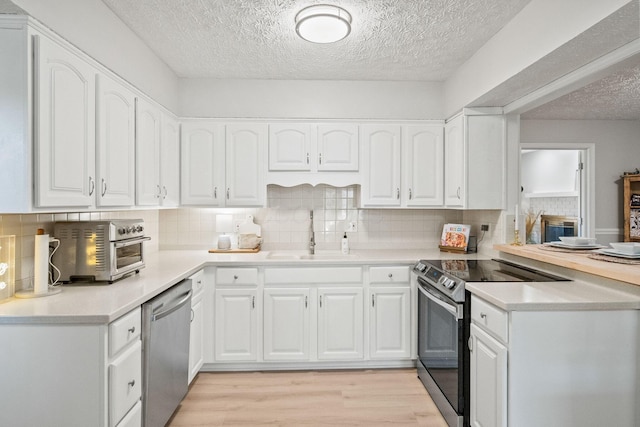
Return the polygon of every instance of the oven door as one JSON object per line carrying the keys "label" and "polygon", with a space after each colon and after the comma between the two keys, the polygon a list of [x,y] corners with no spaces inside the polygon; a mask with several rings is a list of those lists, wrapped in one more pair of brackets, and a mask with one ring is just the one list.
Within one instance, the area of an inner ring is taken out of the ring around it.
{"label": "oven door", "polygon": [[110,280],[115,280],[129,273],[140,269],[144,267],[144,241],[150,240],[150,237],[142,237],[124,241],[112,242],[113,248],[112,252]]}
{"label": "oven door", "polygon": [[[465,368],[466,363],[465,350],[465,333],[464,304],[457,304],[447,299],[419,278],[418,283],[418,340],[419,376],[445,418],[449,425],[460,425],[465,409],[465,381],[468,374]],[[427,373],[429,377],[423,378]]]}

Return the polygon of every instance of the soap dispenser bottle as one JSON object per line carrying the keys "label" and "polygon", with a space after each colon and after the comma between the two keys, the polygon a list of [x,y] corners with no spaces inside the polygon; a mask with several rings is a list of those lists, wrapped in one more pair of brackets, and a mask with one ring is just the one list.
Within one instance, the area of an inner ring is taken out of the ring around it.
{"label": "soap dispenser bottle", "polygon": [[346,232],[345,232],[341,242],[341,250],[342,254],[349,254],[349,244]]}

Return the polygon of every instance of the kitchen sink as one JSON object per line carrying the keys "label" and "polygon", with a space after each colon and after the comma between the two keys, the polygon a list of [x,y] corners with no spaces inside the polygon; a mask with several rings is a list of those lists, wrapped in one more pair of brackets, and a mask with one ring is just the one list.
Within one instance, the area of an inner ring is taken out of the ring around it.
{"label": "kitchen sink", "polygon": [[354,254],[343,254],[339,252],[323,252],[314,254],[290,252],[271,252],[267,254],[266,259],[279,260],[333,260],[352,259],[358,256]]}

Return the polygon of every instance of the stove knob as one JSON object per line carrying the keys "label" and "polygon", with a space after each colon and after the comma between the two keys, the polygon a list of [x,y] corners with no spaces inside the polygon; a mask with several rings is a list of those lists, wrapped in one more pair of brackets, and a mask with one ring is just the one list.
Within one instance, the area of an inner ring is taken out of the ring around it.
{"label": "stove knob", "polygon": [[451,279],[447,279],[446,283],[445,281],[445,285],[448,289],[452,289],[456,284],[455,280]]}

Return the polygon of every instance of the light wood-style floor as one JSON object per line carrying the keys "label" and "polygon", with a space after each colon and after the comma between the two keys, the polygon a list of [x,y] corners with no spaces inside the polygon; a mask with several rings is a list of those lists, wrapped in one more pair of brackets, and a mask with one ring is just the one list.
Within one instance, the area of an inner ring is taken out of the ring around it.
{"label": "light wood-style floor", "polygon": [[200,373],[191,386],[190,390],[168,425],[172,427],[195,426],[380,426],[386,425],[411,426],[448,427],[417,377],[415,369],[388,369],[383,370],[277,372],[217,373]]}

